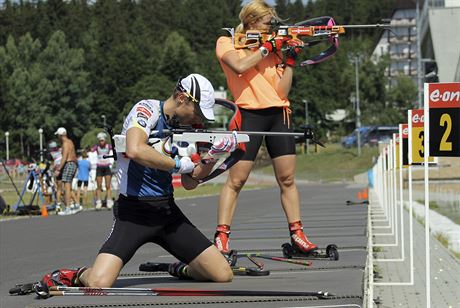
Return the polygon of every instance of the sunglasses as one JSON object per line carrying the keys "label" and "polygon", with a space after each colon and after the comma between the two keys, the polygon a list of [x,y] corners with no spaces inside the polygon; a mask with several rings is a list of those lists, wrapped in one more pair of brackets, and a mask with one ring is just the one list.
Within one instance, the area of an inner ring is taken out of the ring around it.
{"label": "sunglasses", "polygon": [[177,82],[176,87],[176,89],[183,93],[193,102],[199,104],[199,101],[193,96],[189,93],[188,93],[186,89],[182,86],[181,81],[184,78],[180,77]]}

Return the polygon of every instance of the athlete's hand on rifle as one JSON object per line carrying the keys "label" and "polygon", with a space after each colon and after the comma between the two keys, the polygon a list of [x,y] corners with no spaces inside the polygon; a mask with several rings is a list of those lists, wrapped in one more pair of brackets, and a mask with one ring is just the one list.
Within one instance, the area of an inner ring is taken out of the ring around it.
{"label": "athlete's hand on rifle", "polygon": [[236,148],[238,144],[237,135],[236,131],[233,131],[231,137],[224,137],[219,140],[215,141],[208,153],[210,156],[214,156],[227,153],[233,152]]}
{"label": "athlete's hand on rifle", "polygon": [[195,165],[192,161],[190,157],[182,157],[180,160],[176,155],[175,161],[176,165],[175,168],[172,169],[172,173],[185,174],[187,174],[193,172]]}
{"label": "athlete's hand on rifle", "polygon": [[262,44],[262,47],[266,48],[269,52],[273,52],[280,51],[282,48],[284,43],[290,39],[286,37],[273,37]]}
{"label": "athlete's hand on rifle", "polygon": [[294,68],[297,56],[301,51],[304,46],[304,42],[299,39],[291,39],[286,42],[287,47],[286,52],[286,65]]}

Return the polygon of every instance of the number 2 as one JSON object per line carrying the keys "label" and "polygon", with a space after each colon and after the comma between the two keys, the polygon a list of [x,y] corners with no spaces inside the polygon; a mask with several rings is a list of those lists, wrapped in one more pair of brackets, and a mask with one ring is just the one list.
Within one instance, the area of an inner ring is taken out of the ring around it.
{"label": "number 2", "polygon": [[444,115],[443,113],[440,119],[440,124],[442,127],[446,126],[440,145],[440,151],[452,151],[452,142],[448,142],[447,139],[448,139],[451,132],[452,126],[452,122],[451,118],[449,114],[445,113]]}

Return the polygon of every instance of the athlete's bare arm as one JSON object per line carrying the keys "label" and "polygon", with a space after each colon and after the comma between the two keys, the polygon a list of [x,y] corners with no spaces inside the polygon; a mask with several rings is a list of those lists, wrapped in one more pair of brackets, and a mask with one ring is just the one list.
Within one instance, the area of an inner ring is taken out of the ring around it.
{"label": "athlete's bare arm", "polygon": [[175,161],[171,158],[163,155],[147,144],[148,135],[141,129],[136,127],[132,127],[127,130],[126,136],[126,153],[127,157],[146,167],[154,168],[166,171],[173,169],[175,166]]}
{"label": "athlete's bare arm", "polygon": [[245,72],[249,69],[255,66],[263,59],[262,55],[260,51],[253,52],[247,51],[246,53],[246,57],[241,58],[236,51],[232,50],[225,53],[222,58],[222,61],[230,67],[235,73],[241,74]]}
{"label": "athlete's bare arm", "polygon": [[183,174],[181,178],[182,185],[186,190],[190,190],[196,188],[200,182],[196,181],[205,177],[210,174],[211,171],[215,164],[215,161],[214,163],[210,163],[204,164],[200,161],[196,166],[194,170],[191,174]]}
{"label": "athlete's bare arm", "polygon": [[[241,58],[236,51],[232,50],[225,53],[222,58],[222,61],[226,64],[235,72],[239,74],[243,73],[249,69],[257,65],[263,58],[260,51],[250,52],[252,51],[246,51],[246,57]],[[275,89],[281,99],[287,99],[289,93],[292,85],[293,68],[289,66],[286,66],[282,75]]]}

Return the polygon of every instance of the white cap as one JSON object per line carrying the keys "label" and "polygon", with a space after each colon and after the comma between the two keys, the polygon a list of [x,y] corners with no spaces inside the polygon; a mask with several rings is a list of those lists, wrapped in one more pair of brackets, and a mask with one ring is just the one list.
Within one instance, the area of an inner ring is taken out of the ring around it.
{"label": "white cap", "polygon": [[213,109],[215,101],[214,96],[214,89],[210,81],[201,75],[197,74],[191,74],[179,81],[179,86],[183,87],[183,90],[192,96],[199,104],[201,110],[206,119],[211,121],[215,120]]}
{"label": "white cap", "polygon": [[51,141],[48,146],[50,149],[53,149],[58,147],[57,143],[55,141]]}
{"label": "white cap", "polygon": [[58,135],[67,135],[67,132],[65,128],[63,127],[59,127],[55,133],[53,134]]}
{"label": "white cap", "polygon": [[97,134],[97,139],[100,140],[106,140],[106,134],[103,132],[101,132]]}

